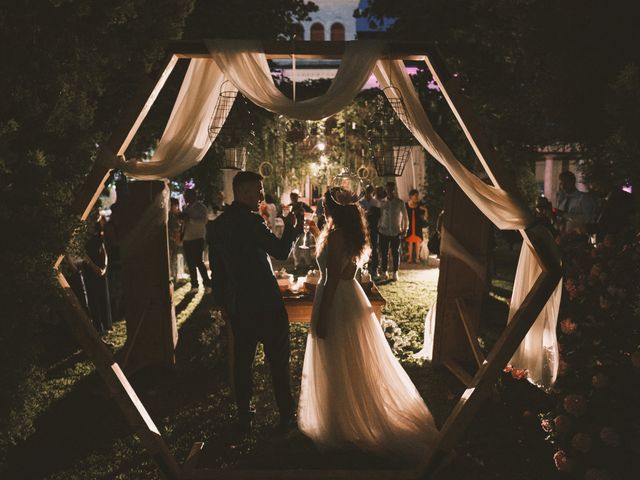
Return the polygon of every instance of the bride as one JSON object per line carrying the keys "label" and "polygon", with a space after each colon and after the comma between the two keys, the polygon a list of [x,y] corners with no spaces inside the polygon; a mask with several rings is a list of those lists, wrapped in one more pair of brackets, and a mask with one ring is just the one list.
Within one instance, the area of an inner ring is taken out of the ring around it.
{"label": "bride", "polygon": [[358,266],[365,262],[369,251],[368,229],[360,207],[353,203],[346,205],[339,197],[340,205],[331,197],[344,193],[335,189],[324,196],[325,213],[328,220],[321,233],[311,221],[310,230],[317,238],[317,260],[322,276],[316,291],[304,362],[298,411],[298,422],[300,430],[322,449],[355,447],[361,450],[382,455],[394,454],[415,459],[425,455],[427,449],[434,444],[437,433],[431,414],[408,376],[391,350],[369,301],[355,277]]}

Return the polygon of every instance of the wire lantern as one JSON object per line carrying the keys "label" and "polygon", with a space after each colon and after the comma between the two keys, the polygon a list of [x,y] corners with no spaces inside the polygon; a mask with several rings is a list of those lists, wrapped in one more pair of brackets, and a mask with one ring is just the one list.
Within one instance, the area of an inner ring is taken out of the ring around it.
{"label": "wire lantern", "polygon": [[385,137],[374,147],[373,160],[374,165],[377,175],[381,177],[400,177],[403,173],[411,152],[412,146],[409,140],[408,136],[398,136],[396,137]]}
{"label": "wire lantern", "polygon": [[243,170],[246,168],[247,154],[247,148],[243,146],[237,146],[235,147],[226,147],[224,150],[224,156],[220,166],[221,170]]}
{"label": "wire lantern", "polygon": [[220,93],[218,97],[212,118],[209,127],[209,137],[211,141],[215,140],[222,129],[227,119],[237,97],[238,92],[227,79],[222,83]]}
{"label": "wire lantern", "polygon": [[[251,115],[246,99],[242,96],[238,97],[238,92],[229,81],[224,80],[209,127],[209,137],[212,141],[217,140],[217,144],[222,146],[225,154],[219,159],[220,170],[245,170],[247,161],[248,148],[251,144],[251,138],[255,136]],[[233,105],[239,105],[236,101],[241,99],[240,107]],[[248,116],[243,116],[243,111]]]}
{"label": "wire lantern", "polygon": [[392,85],[384,88],[383,91],[387,100],[391,106],[397,117],[404,125],[408,130],[412,130],[412,122],[411,122],[403,99],[399,89]]}

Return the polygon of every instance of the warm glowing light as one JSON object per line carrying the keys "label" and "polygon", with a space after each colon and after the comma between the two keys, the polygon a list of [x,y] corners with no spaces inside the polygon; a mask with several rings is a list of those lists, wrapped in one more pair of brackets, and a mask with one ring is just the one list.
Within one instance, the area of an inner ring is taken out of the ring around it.
{"label": "warm glowing light", "polygon": [[318,150],[322,152],[325,150],[326,146],[326,144],[322,142],[319,142],[316,147],[317,147]]}
{"label": "warm glowing light", "polygon": [[325,165],[328,161],[328,156],[323,154],[322,156],[321,154],[319,159],[321,164],[321,165]]}

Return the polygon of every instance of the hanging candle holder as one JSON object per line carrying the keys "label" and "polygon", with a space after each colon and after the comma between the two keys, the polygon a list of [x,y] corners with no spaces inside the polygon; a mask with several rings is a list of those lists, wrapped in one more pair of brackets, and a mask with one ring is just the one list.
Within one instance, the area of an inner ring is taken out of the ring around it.
{"label": "hanging candle holder", "polygon": [[407,136],[398,136],[396,137],[383,137],[373,148],[373,162],[377,175],[381,177],[400,177],[403,173],[411,152],[412,146]]}
{"label": "hanging candle holder", "polygon": [[[220,170],[245,170],[248,154],[248,148],[251,144],[251,139],[256,135],[252,127],[251,113],[245,98],[241,96],[241,102],[236,102],[238,92],[227,79],[222,85],[221,89],[209,128],[209,138],[224,148],[224,155],[219,159]],[[246,116],[242,117],[243,112]]]}
{"label": "hanging candle holder", "polygon": [[234,147],[224,147],[224,159],[221,164],[220,167],[221,170],[243,170],[246,168],[247,152],[247,148],[243,146],[238,146]]}
{"label": "hanging candle holder", "polygon": [[408,130],[412,130],[412,122],[411,122],[403,99],[401,93],[399,89],[393,85],[384,88],[383,92],[388,101],[391,106],[397,117]]}
{"label": "hanging candle holder", "polygon": [[340,205],[348,205],[357,204],[360,199],[364,196],[364,190],[360,179],[357,174],[352,172],[347,168],[345,168],[332,179],[330,186],[331,195],[334,201]]}
{"label": "hanging candle holder", "polygon": [[222,129],[229,115],[237,97],[238,92],[227,79],[222,83],[220,93],[217,100],[213,115],[211,119],[208,131],[210,140],[214,141]]}

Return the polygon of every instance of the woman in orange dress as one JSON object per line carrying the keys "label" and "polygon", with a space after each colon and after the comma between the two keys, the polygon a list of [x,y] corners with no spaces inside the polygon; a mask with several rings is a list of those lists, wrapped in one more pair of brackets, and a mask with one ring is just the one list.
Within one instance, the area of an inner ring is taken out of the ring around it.
{"label": "woman in orange dress", "polygon": [[412,263],[418,263],[420,250],[423,239],[423,228],[426,224],[428,219],[428,210],[424,207],[420,205],[419,192],[416,188],[409,191],[409,200],[406,204],[407,213],[409,218],[410,225],[408,233],[405,239],[407,243],[407,260]]}

